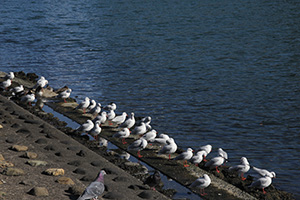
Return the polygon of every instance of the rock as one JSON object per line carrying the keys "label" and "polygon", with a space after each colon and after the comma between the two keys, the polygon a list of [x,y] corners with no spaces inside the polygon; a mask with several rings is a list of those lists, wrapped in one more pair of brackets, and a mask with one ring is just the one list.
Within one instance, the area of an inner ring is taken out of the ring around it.
{"label": "rock", "polygon": [[50,168],[44,171],[44,173],[48,175],[57,176],[64,175],[64,169],[58,168]]}
{"label": "rock", "polygon": [[62,177],[58,179],[57,182],[64,185],[74,185],[75,184],[73,180],[71,178],[67,177]]}
{"label": "rock", "polygon": [[6,141],[8,143],[13,144],[11,143],[16,143],[16,139],[12,138],[7,138]]}
{"label": "rock", "polygon": [[27,146],[17,145],[13,145],[11,148],[12,150],[19,151],[19,152],[22,151],[27,151],[28,149],[28,147]]}
{"label": "rock", "polygon": [[5,160],[2,154],[0,154],[0,161],[4,161]]}
{"label": "rock", "polygon": [[46,166],[48,163],[46,161],[36,160],[28,160],[26,163],[34,167],[39,166]]}
{"label": "rock", "polygon": [[29,192],[29,194],[31,194],[38,197],[44,197],[49,196],[49,194],[48,190],[44,187],[36,187],[32,188]]}
{"label": "rock", "polygon": [[66,164],[69,164],[67,165],[77,166],[81,165],[81,161],[77,160],[73,161],[70,162]]}
{"label": "rock", "polygon": [[14,164],[8,161],[2,160],[0,160],[0,168],[4,168],[13,167],[14,165]]}
{"label": "rock", "polygon": [[25,174],[23,170],[18,168],[10,168],[12,167],[5,169],[3,173],[4,174],[8,176],[20,176]]}
{"label": "rock", "polygon": [[24,158],[35,159],[39,156],[35,153],[33,152],[26,152],[23,156]]}

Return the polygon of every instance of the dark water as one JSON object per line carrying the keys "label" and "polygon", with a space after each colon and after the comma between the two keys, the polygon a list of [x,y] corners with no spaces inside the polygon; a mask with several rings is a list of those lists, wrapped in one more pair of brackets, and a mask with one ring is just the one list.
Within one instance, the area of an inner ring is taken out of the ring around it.
{"label": "dark water", "polygon": [[273,182],[278,188],[294,193],[300,198],[300,108],[300,4],[293,1],[260,1],[256,0],[236,1],[209,1],[197,0],[151,1],[135,0],[128,2],[117,0],[106,1],[98,0],[67,0],[11,1],[3,0],[0,7],[0,71],[17,71],[34,72],[47,78],[53,88],[67,85],[73,89],[72,96],[80,100],[88,96],[104,104],[114,101],[118,106],[118,112],[135,112],[138,116],[150,115],[153,119],[152,125],[160,133],[167,133],[174,137],[178,144],[184,148],[191,147],[195,148],[208,143],[212,144],[214,148],[211,156],[215,155],[215,150],[221,147],[229,153],[231,164],[236,164],[241,156],[246,156],[251,164],[261,168],[265,168],[277,172],[277,178]]}

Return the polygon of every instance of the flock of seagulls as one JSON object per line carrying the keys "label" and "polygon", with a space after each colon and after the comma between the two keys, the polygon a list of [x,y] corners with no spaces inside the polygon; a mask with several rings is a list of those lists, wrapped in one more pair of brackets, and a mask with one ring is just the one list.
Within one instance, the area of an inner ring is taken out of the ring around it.
{"label": "flock of seagulls", "polygon": [[[158,135],[157,131],[150,126],[151,120],[150,116],[145,117],[138,121],[136,121],[133,111],[131,112],[129,117],[125,111],[120,115],[116,115],[117,106],[113,101],[104,107],[100,104],[86,96],[85,99],[74,109],[77,110],[81,109],[84,113],[88,112],[94,116],[93,120],[88,119],[88,120],[76,129],[78,132],[87,134],[97,139],[100,134],[102,129],[101,126],[108,121],[110,125],[116,124],[119,130],[111,136],[121,140],[123,144],[128,143],[124,140],[132,135],[139,137],[127,147],[128,151],[136,151],[139,158],[143,157],[140,152],[149,146],[147,145],[157,144],[160,148],[157,155],[163,154],[168,155],[169,160],[184,160],[183,167],[189,167],[188,161],[197,166],[202,162],[205,162],[204,166],[210,169],[215,168],[216,172],[220,173],[219,167],[228,162],[228,155],[222,148],[218,148],[218,155],[208,160],[206,159],[212,150],[212,146],[208,144],[200,147],[196,150],[189,148],[174,158],[171,159],[171,155],[177,151],[177,145],[174,139],[168,135],[163,133]],[[272,183],[272,178],[276,177],[275,172],[270,172],[265,169],[260,169],[250,165],[246,157],[241,157],[239,165],[229,167],[229,171],[235,171],[242,180],[246,180],[244,174],[246,173],[252,168],[255,173],[254,178],[254,181],[248,186],[262,189],[263,193],[267,193],[264,189]],[[35,101],[35,97],[40,98],[42,95],[43,89],[49,82],[42,76],[33,87],[26,91],[23,85],[19,85],[11,89],[10,91],[14,97],[18,97],[22,103],[30,104]],[[85,199],[95,197],[96,194],[100,194],[103,189],[104,191],[103,181],[104,171],[101,171],[97,180],[89,185],[79,199]],[[199,188],[201,196],[206,195],[203,190],[210,185],[211,181],[210,177],[205,173],[202,178],[201,176],[190,185],[191,188]],[[7,91],[11,85],[14,78],[14,73],[10,72],[0,84],[0,88]],[[56,97],[63,100],[65,102],[70,96],[72,89],[68,88],[59,93]],[[100,141],[104,144],[106,141]]]}

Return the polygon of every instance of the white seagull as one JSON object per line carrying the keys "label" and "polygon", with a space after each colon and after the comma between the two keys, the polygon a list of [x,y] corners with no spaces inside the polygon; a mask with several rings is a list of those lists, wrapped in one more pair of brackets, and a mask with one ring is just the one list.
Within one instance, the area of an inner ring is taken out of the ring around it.
{"label": "white seagull", "polygon": [[11,79],[8,79],[4,80],[4,81],[0,83],[0,87],[4,90],[5,90],[9,89],[7,88],[10,87],[12,83]]}
{"label": "white seagull", "polygon": [[248,172],[250,168],[250,165],[246,157],[242,157],[240,160],[241,164],[239,165],[232,166],[228,169],[231,171],[236,171],[238,173],[242,180],[246,180],[245,176],[244,178],[244,173]]}
{"label": "white seagull", "polygon": [[76,109],[82,109],[83,111],[83,113],[85,113],[88,106],[89,106],[90,102],[90,101],[89,97],[85,97],[85,99],[74,109],[78,110]]}
{"label": "white seagull", "polygon": [[266,191],[264,189],[270,185],[271,185],[272,181],[272,177],[271,177],[267,175],[267,176],[262,177],[253,182],[249,187],[261,188],[263,192],[263,194],[266,194]]}
{"label": "white seagull", "polygon": [[89,111],[95,108],[97,104],[95,100],[90,100],[90,103],[86,110]]}
{"label": "white seagull", "polygon": [[141,150],[145,149],[148,143],[145,139],[141,138],[137,140],[136,140],[131,144],[128,146],[128,150],[138,151],[137,152],[137,154],[140,159],[143,156],[140,153]]}
{"label": "white seagull", "polygon": [[203,146],[202,146],[197,150],[196,151],[196,152],[204,150],[206,153],[204,156],[203,160],[206,162],[207,160],[206,161],[206,156],[210,153],[212,149],[212,145],[208,144]]}
{"label": "white seagull", "polygon": [[89,118],[86,122],[79,127],[78,126],[77,131],[86,133],[92,130],[94,126],[94,124]]}
{"label": "white seagull", "polygon": [[208,187],[210,185],[211,181],[210,177],[206,174],[204,174],[203,177],[200,177],[193,182],[190,186],[192,188],[199,188],[200,190],[200,195],[202,196],[207,195],[204,191],[204,189]]}
{"label": "white seagull", "polygon": [[267,171],[269,170],[257,168],[253,166],[252,168],[257,174],[258,175],[254,177],[258,178],[266,176],[268,176],[272,178],[276,178],[276,176],[275,172],[272,171],[272,172]]}
{"label": "white seagull", "polygon": [[193,149],[189,148],[186,150],[186,151],[181,153],[181,154],[174,158],[174,160],[184,160],[184,167],[189,167],[188,163],[187,165],[187,160],[190,160],[193,156]]}
{"label": "white seagull", "polygon": [[177,149],[177,145],[174,140],[173,138],[169,138],[166,142],[167,144],[163,146],[163,148],[157,153],[160,154],[169,154],[169,161],[171,159],[171,155],[170,154],[175,153]]}
{"label": "white seagull", "polygon": [[8,72],[10,73],[6,74],[5,79],[9,79],[12,80],[16,77],[15,76],[13,72]]}
{"label": "white seagull", "polygon": [[125,141],[125,138],[128,138],[130,135],[130,130],[127,128],[123,128],[123,129],[114,134],[113,137],[120,138],[122,139],[122,143],[124,144],[128,143]]}
{"label": "white seagull", "polygon": [[107,114],[107,119],[110,120],[114,119],[116,115],[114,111],[115,110],[109,110],[109,112]]}
{"label": "white seagull", "polygon": [[148,142],[156,138],[157,134],[157,131],[153,129],[152,130],[144,134],[142,137],[143,138],[146,140],[148,141],[146,142]]}
{"label": "white seagull", "polygon": [[198,151],[190,160],[190,162],[196,165],[196,166],[200,165],[198,164],[201,163],[204,157],[207,153],[206,151],[202,150],[203,151]]}
{"label": "white seagull", "polygon": [[149,140],[149,144],[150,143],[161,145],[166,145],[166,141],[170,138],[167,134],[163,134],[163,133],[161,134],[157,137],[153,139]]}
{"label": "white seagull", "polygon": [[224,163],[226,163],[228,160],[228,155],[222,148],[218,148],[218,152],[219,156],[223,157],[225,159]]}
{"label": "white seagull", "polygon": [[143,122],[141,122],[140,125],[136,125],[134,129],[133,129],[131,134],[134,135],[138,135],[140,136],[146,133],[147,131],[146,124]]}
{"label": "white seagull", "polygon": [[133,127],[135,124],[135,122],[134,113],[132,112],[129,118],[124,121],[119,127],[120,128],[125,128],[125,127],[129,129]]}
{"label": "white seagull", "polygon": [[72,91],[72,89],[68,88],[69,89],[65,90],[57,95],[57,98],[61,98],[64,99],[64,102],[67,103],[66,99],[69,98]]}
{"label": "white seagull", "polygon": [[97,103],[97,104],[94,108],[89,111],[89,113],[90,113],[95,116],[96,115],[100,113],[101,111],[101,103]]}
{"label": "white seagull", "polygon": [[41,77],[34,86],[33,89],[36,89],[39,85],[42,89],[43,88],[48,84],[48,80],[46,80],[44,76],[41,76]]}
{"label": "white seagull", "polygon": [[92,136],[97,140],[98,135],[100,134],[102,130],[101,127],[101,121],[96,121],[94,124],[94,126],[88,133]]}
{"label": "white seagull", "polygon": [[107,111],[112,110],[114,110],[112,111],[116,110],[117,107],[115,103],[113,102],[111,102],[111,103],[103,107],[105,108],[102,109],[109,110]]}
{"label": "white seagull", "polygon": [[210,161],[205,164],[205,167],[215,167],[218,174],[219,173],[221,172],[218,170],[218,167],[222,165],[225,161],[225,158],[221,156],[217,156],[217,157],[212,158]]}
{"label": "white seagull", "polygon": [[107,118],[107,114],[104,110],[102,113],[101,111],[101,114],[96,117],[93,121],[95,122],[96,121],[101,121],[101,124],[104,124],[106,122]]}
{"label": "white seagull", "polygon": [[123,112],[122,115],[117,116],[111,120],[113,122],[117,124],[118,125],[122,124],[126,119],[127,113],[125,112]]}
{"label": "white seagull", "polygon": [[21,102],[26,103],[24,104],[28,103],[30,106],[31,104],[35,99],[35,94],[31,93],[29,93],[21,97]]}

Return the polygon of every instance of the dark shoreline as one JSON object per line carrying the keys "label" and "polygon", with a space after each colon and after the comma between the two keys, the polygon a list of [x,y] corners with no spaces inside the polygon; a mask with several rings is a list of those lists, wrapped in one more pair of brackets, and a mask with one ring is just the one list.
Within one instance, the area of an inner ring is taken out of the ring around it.
{"label": "dark shoreline", "polygon": [[[201,173],[211,173],[210,175],[216,176],[215,180],[219,181],[216,185],[212,185],[206,190],[210,195],[205,198],[210,199],[237,199],[235,198],[248,199],[255,197],[261,199],[293,199],[291,194],[278,190],[272,185],[266,189],[268,195],[263,195],[260,190],[248,189],[247,185],[251,184],[251,177],[248,177],[246,181],[242,182],[236,175],[228,172],[227,167],[222,167],[220,175],[213,170],[211,171],[202,170],[205,168],[200,164],[200,168],[193,166],[189,168],[185,168],[179,163],[175,161],[170,162],[165,159],[159,158],[156,154],[157,149],[152,149],[154,150],[148,149],[142,152],[144,156],[141,160],[181,183],[182,185],[187,186]],[[73,138],[117,165],[122,165],[118,159],[114,159],[109,155],[105,155],[104,151],[100,150],[95,143],[91,142],[86,138],[76,135],[72,129],[66,128],[64,123],[59,121],[54,126]],[[88,116],[78,115],[78,112],[74,112],[71,105],[66,107],[64,103],[48,103],[48,105],[58,112],[63,114],[79,123],[83,123],[89,118]],[[124,145],[117,140],[111,138],[113,127],[106,127],[104,131],[100,134],[104,137],[120,148],[126,150],[127,145]],[[38,75],[18,73],[18,76],[22,79],[32,83],[33,85]],[[24,106],[31,111],[36,115],[40,115],[31,107]],[[224,180],[230,184],[223,183],[220,179]],[[69,99],[69,102],[73,102],[77,100]],[[46,119],[46,121],[53,121],[53,119]],[[133,138],[128,140],[129,142],[133,141]],[[241,190],[247,191],[242,193]],[[180,153],[179,149],[176,153]],[[250,194],[253,196],[246,196]]]}

